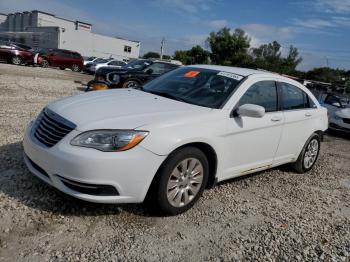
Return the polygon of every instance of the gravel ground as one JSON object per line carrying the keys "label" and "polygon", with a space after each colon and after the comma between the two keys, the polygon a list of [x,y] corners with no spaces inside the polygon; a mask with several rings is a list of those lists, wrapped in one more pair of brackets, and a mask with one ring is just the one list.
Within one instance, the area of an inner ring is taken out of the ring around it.
{"label": "gravel ground", "polygon": [[222,183],[212,189],[206,191],[197,205],[187,213],[174,217],[153,217],[140,205],[101,205],[88,203],[71,198],[46,185],[29,173],[22,160],[22,147],[21,142],[25,126],[42,108],[47,102],[60,97],[81,93],[82,85],[92,78],[87,75],[53,69],[22,67],[0,64],[0,261],[93,261],[98,259],[107,261],[132,260],[159,261],[228,261],[256,260],[273,261],[350,261],[350,138],[345,136],[326,136],[323,144],[320,158],[313,171],[305,175],[295,174],[286,166]]}

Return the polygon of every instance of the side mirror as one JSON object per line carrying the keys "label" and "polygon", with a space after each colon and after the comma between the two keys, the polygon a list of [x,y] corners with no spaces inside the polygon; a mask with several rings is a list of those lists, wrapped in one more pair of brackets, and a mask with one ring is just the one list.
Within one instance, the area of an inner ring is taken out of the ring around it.
{"label": "side mirror", "polygon": [[150,68],[146,70],[145,73],[151,75],[153,72],[154,71]]}
{"label": "side mirror", "polygon": [[244,104],[237,109],[237,112],[238,116],[243,116],[257,118],[262,118],[265,114],[265,108],[261,106],[253,104]]}

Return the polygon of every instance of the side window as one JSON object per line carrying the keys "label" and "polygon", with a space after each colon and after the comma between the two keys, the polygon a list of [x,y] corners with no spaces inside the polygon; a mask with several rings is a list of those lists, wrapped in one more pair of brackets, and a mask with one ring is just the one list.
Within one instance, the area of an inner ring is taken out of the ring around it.
{"label": "side window", "polygon": [[332,95],[328,95],[325,100],[324,103],[327,104],[337,107],[341,108],[339,107],[341,107],[341,103],[340,99]]}
{"label": "side window", "polygon": [[297,87],[293,85],[285,83],[279,83],[280,88],[281,88],[283,104],[283,110],[292,110],[308,108],[313,108],[316,106],[304,91]]}
{"label": "side window", "polygon": [[152,69],[153,70],[152,74],[161,74],[165,73],[165,69],[164,64],[160,63],[153,63],[152,65],[148,67],[148,69]]}
{"label": "side window", "polygon": [[124,63],[120,61],[115,60],[113,61],[112,61],[108,63],[109,65],[120,66],[124,65]]}
{"label": "side window", "polygon": [[252,85],[241,98],[239,102],[239,106],[246,104],[253,104],[258,105],[264,107],[266,112],[273,112],[278,110],[278,101],[277,90],[276,85],[274,81],[261,81]]}
{"label": "side window", "polygon": [[175,65],[169,64],[164,64],[165,72],[168,72],[176,68],[178,67],[173,66]]}

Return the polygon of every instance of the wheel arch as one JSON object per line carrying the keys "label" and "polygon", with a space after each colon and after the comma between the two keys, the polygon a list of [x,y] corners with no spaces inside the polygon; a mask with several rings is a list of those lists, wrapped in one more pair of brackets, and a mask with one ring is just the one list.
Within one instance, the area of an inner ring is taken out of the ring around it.
{"label": "wheel arch", "polygon": [[122,85],[123,85],[127,82],[129,81],[133,81],[138,82],[141,86],[142,82],[142,81],[134,77],[129,77],[131,78],[126,78]]}
{"label": "wheel arch", "polygon": [[209,174],[208,181],[206,186],[207,188],[211,188],[215,185],[217,180],[216,178],[218,163],[217,153],[213,147],[207,143],[203,142],[189,142],[184,144],[180,145],[172,150],[164,160],[160,166],[159,167],[152,181],[148,191],[152,188],[152,186],[158,177],[159,171],[167,160],[171,155],[171,154],[180,149],[187,147],[193,147],[197,148],[203,152],[207,158],[209,166]]}

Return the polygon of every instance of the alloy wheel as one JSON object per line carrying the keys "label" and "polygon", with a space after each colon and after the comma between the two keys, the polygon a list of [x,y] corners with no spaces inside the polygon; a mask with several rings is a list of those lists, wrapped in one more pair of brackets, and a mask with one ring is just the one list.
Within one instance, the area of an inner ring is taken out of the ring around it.
{"label": "alloy wheel", "polygon": [[317,139],[312,139],[308,145],[305,153],[304,160],[304,164],[305,168],[309,169],[315,162],[316,161],[319,149],[319,143]]}
{"label": "alloy wheel", "polygon": [[16,65],[20,65],[22,62],[21,58],[17,56],[12,58],[12,63]]}
{"label": "alloy wheel", "polygon": [[182,207],[188,205],[196,196],[200,190],[203,182],[203,172],[204,172],[202,163],[198,159],[194,158],[186,158],[176,165],[171,174],[168,181],[167,186],[167,198],[170,204],[175,207]]}

